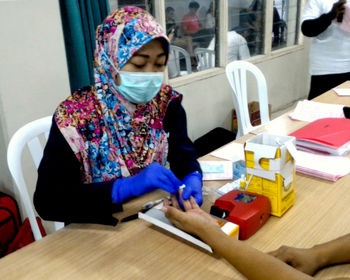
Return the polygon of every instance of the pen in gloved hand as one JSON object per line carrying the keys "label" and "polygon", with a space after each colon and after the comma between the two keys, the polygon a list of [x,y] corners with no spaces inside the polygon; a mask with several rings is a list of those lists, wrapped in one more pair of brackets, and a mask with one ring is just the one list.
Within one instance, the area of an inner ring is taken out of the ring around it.
{"label": "pen in gloved hand", "polygon": [[[144,213],[156,205],[159,204],[164,201],[165,198],[160,198],[162,199],[155,200],[147,203],[142,206],[140,212]],[[136,213],[129,216],[125,217],[121,220],[121,222],[125,222],[133,220],[138,218],[138,213]],[[170,197],[167,198],[170,199]]]}
{"label": "pen in gloved hand", "polygon": [[[142,206],[140,211],[139,212],[145,213],[145,212],[153,207],[158,204],[159,204],[164,201],[165,198],[160,198],[162,199],[155,200],[147,203]],[[133,214],[123,218],[121,221],[121,222],[125,222],[133,220],[138,218],[138,213],[134,213],[136,214]],[[179,186],[179,190],[183,189],[186,187],[184,183],[183,185]],[[170,197],[167,197],[168,200],[170,200]]]}

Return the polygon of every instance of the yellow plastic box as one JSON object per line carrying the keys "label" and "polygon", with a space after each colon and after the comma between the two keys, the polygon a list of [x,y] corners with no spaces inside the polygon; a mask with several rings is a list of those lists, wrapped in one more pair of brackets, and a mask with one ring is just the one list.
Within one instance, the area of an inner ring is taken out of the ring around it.
{"label": "yellow plastic box", "polygon": [[280,136],[268,134],[260,134],[246,141],[245,146],[245,155],[247,171],[247,183],[246,190],[255,193],[263,195],[270,199],[271,207],[271,214],[280,217],[294,204],[295,198],[294,186],[295,182],[295,161],[291,156],[289,149],[291,145],[295,146],[295,137],[285,136]]}

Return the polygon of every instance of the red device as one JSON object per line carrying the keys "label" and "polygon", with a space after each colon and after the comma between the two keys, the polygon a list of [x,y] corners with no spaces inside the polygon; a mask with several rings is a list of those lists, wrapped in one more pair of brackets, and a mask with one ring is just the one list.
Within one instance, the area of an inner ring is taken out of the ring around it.
{"label": "red device", "polygon": [[265,224],[270,215],[271,209],[270,202],[268,198],[264,196],[250,192],[233,190],[217,199],[211,208],[210,213],[220,218],[222,218],[239,225],[239,240],[246,240]]}

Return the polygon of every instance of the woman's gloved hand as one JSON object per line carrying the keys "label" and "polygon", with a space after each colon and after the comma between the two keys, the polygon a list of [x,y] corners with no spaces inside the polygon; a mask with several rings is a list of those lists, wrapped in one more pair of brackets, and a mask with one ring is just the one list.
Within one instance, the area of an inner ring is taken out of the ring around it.
{"label": "woman's gloved hand", "polygon": [[170,170],[157,163],[151,163],[151,164],[135,175],[127,178],[116,179],[113,185],[112,192],[112,199],[114,203],[121,203],[126,199],[134,196],[138,196],[152,191],[159,188],[173,194],[177,194],[178,192],[179,186],[183,184]]}
{"label": "woman's gloved hand", "polygon": [[[202,175],[198,172],[194,172],[189,174],[183,178],[182,183],[186,186],[183,191],[182,195],[182,199],[184,200],[188,200],[191,196],[194,198],[198,205],[201,205],[203,201],[202,194]],[[181,199],[179,202],[182,207]]]}

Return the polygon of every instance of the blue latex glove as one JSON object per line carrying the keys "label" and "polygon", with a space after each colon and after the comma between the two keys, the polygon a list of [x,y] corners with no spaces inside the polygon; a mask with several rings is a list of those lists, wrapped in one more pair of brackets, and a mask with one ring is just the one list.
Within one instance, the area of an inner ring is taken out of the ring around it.
{"label": "blue latex glove", "polygon": [[[196,201],[198,205],[201,205],[203,201],[202,194],[202,175],[198,172],[193,172],[184,177],[182,181],[185,186],[186,186],[183,191],[182,196],[183,200],[187,200],[192,196]],[[181,206],[183,206],[182,205],[181,201],[179,201]]]}
{"label": "blue latex glove", "polygon": [[174,194],[178,193],[179,186],[183,184],[170,170],[157,163],[151,163],[151,164],[135,175],[127,178],[116,179],[114,183],[112,189],[112,198],[113,202],[117,203],[121,203],[126,199],[134,196],[138,196],[152,191],[158,188],[160,188],[170,193]]}

